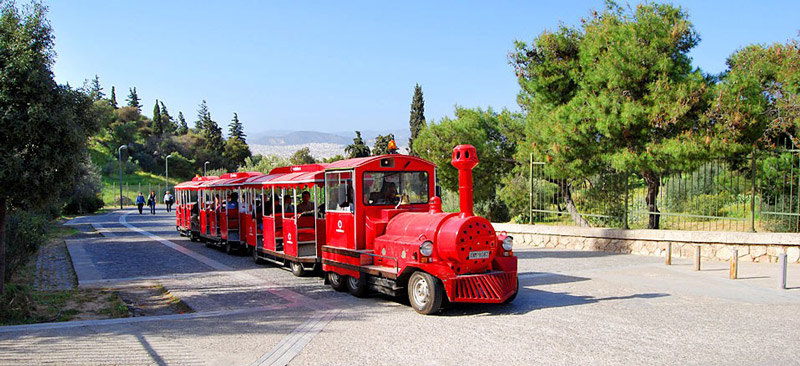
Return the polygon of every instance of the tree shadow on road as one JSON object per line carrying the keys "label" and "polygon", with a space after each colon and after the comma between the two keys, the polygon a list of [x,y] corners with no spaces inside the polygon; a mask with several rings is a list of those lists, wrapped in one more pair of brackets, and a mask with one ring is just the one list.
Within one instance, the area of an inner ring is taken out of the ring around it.
{"label": "tree shadow on road", "polygon": [[519,274],[520,290],[515,300],[507,304],[486,304],[450,303],[439,315],[446,316],[485,315],[505,315],[514,314],[519,315],[542,309],[591,304],[606,301],[641,299],[649,299],[670,296],[665,293],[646,293],[598,298],[593,296],[575,295],[565,292],[553,292],[530,288],[536,286],[553,285],[576,282],[587,281],[591,278],[573,276],[544,272],[527,272]]}

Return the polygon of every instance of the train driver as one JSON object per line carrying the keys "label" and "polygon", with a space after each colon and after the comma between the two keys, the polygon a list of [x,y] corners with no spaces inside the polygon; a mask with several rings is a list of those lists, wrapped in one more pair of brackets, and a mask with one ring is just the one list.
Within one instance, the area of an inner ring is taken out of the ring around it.
{"label": "train driver", "polygon": [[302,197],[302,201],[301,202],[298,206],[298,212],[303,213],[313,212],[314,208],[314,204],[311,202],[310,197],[310,193],[307,191],[303,191],[301,197]]}

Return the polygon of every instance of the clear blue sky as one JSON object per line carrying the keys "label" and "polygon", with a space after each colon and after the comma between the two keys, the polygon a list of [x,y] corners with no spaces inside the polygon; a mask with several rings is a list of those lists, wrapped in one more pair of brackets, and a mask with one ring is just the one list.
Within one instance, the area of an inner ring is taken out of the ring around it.
{"label": "clear blue sky", "polygon": [[[50,1],[50,17],[56,37],[57,58],[54,70],[58,82],[81,86],[84,80],[98,74],[107,94],[116,85],[118,103],[124,104],[130,87],[136,86],[146,115],[150,115],[156,98],[163,100],[174,117],[182,110],[191,126],[196,118],[197,105],[205,98],[214,119],[225,128],[236,111],[249,134],[272,129],[334,131],[407,128],[414,83],[422,85],[428,121],[452,114],[454,105],[519,110],[515,99],[518,87],[507,57],[515,39],[530,41],[546,29],[553,29],[561,22],[573,26],[592,9],[603,9],[602,1],[403,1],[397,2],[375,1],[240,1],[227,4],[198,1]],[[782,42],[798,36],[800,1],[688,1],[675,3],[687,9],[703,41],[692,52],[695,65],[710,73],[725,71],[725,59],[737,49],[749,44]]]}

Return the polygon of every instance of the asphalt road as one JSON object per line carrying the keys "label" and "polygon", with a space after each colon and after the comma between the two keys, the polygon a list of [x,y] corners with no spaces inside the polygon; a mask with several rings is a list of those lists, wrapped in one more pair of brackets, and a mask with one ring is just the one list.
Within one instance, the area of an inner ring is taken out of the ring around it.
{"label": "asphalt road", "polygon": [[0,327],[0,364],[166,364],[223,365],[290,364],[304,365],[469,364],[537,365],[594,364],[740,364],[800,364],[800,267],[790,266],[790,290],[776,290],[777,267],[773,264],[740,264],[740,280],[728,280],[726,263],[704,263],[704,271],[694,272],[690,263],[674,259],[675,265],[667,267],[660,258],[590,252],[518,248],[521,287],[519,297],[510,305],[454,305],[433,316],[421,316],[406,303],[380,295],[359,299],[331,290],[317,277],[296,278],[287,270],[268,265],[255,265],[249,256],[232,256],[181,237],[174,231],[174,218],[162,212],[153,217],[128,210],[77,219],[72,223],[91,223],[104,237],[68,242],[81,286],[117,286],[133,283],[159,283],[198,312],[190,314],[7,327]]}

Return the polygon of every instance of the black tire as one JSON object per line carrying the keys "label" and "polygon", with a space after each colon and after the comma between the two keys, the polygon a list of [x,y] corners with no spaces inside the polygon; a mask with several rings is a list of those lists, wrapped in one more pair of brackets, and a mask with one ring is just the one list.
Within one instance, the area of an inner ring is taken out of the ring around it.
{"label": "black tire", "polygon": [[514,301],[517,296],[519,292],[519,279],[517,278],[516,290],[515,291],[508,299],[504,300],[503,304],[508,304]]}
{"label": "black tire", "polygon": [[234,249],[230,242],[226,241],[225,241],[224,245],[224,249],[225,253],[229,255],[233,255],[235,250]]}
{"label": "black tire", "polygon": [[328,272],[327,275],[328,281],[331,287],[335,290],[341,292],[346,290],[347,286],[345,282],[345,278],[337,273],[333,272]]}
{"label": "black tire", "polygon": [[259,265],[264,263],[265,261],[259,257],[258,251],[257,248],[253,248],[252,251],[252,255],[254,262],[254,263]]}
{"label": "black tire", "polygon": [[305,270],[301,263],[297,262],[290,262],[290,268],[293,275],[297,277],[301,277],[305,275]]}
{"label": "black tire", "polygon": [[213,243],[207,240],[205,242],[205,246],[208,248],[216,248],[216,245]]}
{"label": "black tire", "polygon": [[366,275],[363,274],[357,279],[351,276],[347,276],[346,281],[348,289],[351,295],[361,298],[366,296],[368,292],[368,287],[366,279]]}
{"label": "black tire", "polygon": [[443,286],[439,280],[433,276],[427,273],[418,271],[413,274],[409,280],[407,289],[409,301],[414,310],[423,315],[429,315],[439,311],[443,302],[444,292]]}

